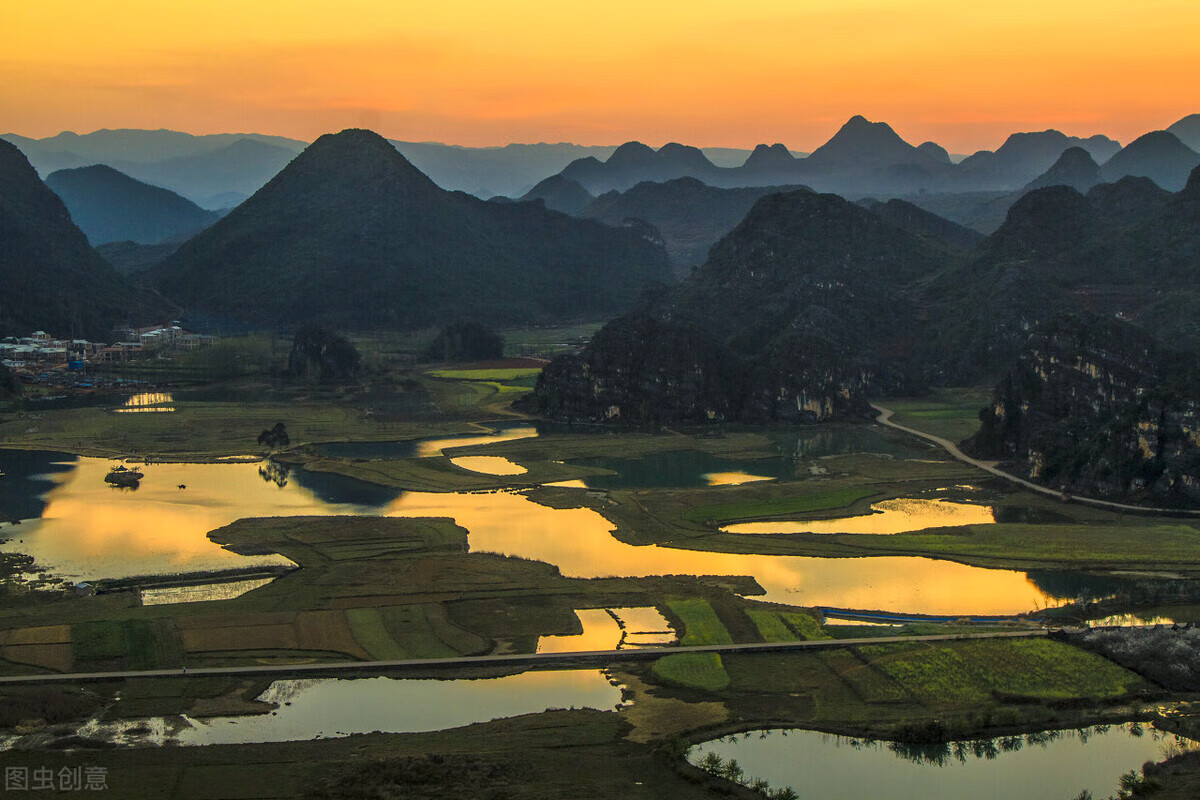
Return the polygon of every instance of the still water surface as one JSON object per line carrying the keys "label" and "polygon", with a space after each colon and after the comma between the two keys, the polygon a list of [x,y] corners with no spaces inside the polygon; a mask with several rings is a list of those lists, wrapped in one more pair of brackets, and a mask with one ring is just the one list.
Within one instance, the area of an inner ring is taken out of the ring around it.
{"label": "still water surface", "polygon": [[746,534],[814,533],[819,534],[893,534],[942,527],[995,523],[996,519],[992,508],[987,506],[936,499],[897,498],[876,503],[871,506],[872,514],[823,520],[758,522],[730,524],[721,529],[727,532]]}
{"label": "still water surface", "polygon": [[715,752],[724,760],[735,759],[749,777],[766,779],[775,788],[790,785],[804,797],[819,797],[823,800],[860,800],[865,797],[892,800],[1068,800],[1087,790],[1098,799],[1115,794],[1120,775],[1149,761],[1161,761],[1172,749],[1189,744],[1140,726],[1118,725],[1085,731],[1052,732],[977,742],[952,743],[940,752],[926,748],[909,750],[884,742],[869,742],[802,730],[759,732],[706,743],[694,749],[688,759],[698,765],[708,752]]}
{"label": "still water surface", "polygon": [[429,680],[383,678],[284,680],[274,682],[257,700],[279,705],[276,711],[260,715],[190,719],[155,718],[114,722],[91,721],[78,732],[83,736],[107,740],[125,746],[174,744],[185,745],[237,744],[309,740],[375,732],[394,733],[434,731],[557,708],[612,709],[622,703],[621,690],[600,670],[566,670],[562,671],[533,671],[491,679]]}
{"label": "still water surface", "polygon": [[43,503],[40,516],[3,531],[12,539],[2,549],[31,554],[44,569],[75,580],[146,574],[162,574],[288,563],[282,556],[242,557],[225,550],[206,538],[209,531],[245,517],[350,514],[451,517],[468,530],[471,551],[495,552],[550,562],[569,577],[644,576],[667,574],[753,576],[766,591],[766,599],[791,603],[937,614],[1010,614],[1054,603],[1024,572],[975,568],[932,559],[892,557],[845,559],[726,554],[657,546],[631,546],[613,538],[609,521],[590,509],[550,509],[513,492],[459,493],[406,493],[336,476],[301,471],[273,472],[270,464],[155,464],[143,468],[145,477],[136,491],[121,491],[103,483],[111,462],[104,459],[80,458],[54,466],[47,478],[27,475],[24,481],[31,493],[44,492],[39,501],[24,506],[35,511]]}

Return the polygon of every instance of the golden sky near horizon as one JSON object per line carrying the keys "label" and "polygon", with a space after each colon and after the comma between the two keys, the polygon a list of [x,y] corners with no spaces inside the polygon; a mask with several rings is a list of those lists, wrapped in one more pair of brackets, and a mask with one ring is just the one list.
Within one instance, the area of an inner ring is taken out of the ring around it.
{"label": "golden sky near horizon", "polygon": [[308,140],[342,127],[369,127],[395,139],[481,145],[542,141],[612,144],[636,138],[656,146],[672,140],[698,145],[744,147],[778,140],[799,151],[815,148],[853,114],[888,122],[912,144],[932,138],[956,153],[997,147],[1009,132],[1054,127],[1073,135],[1107,134],[1125,142],[1200,109],[1200,4],[1193,0],[1010,1],[1003,3],[877,0],[748,0],[740,4],[707,0],[616,0],[603,4],[537,0],[410,2],[391,0],[209,0],[203,4],[144,0],[7,0],[0,29],[0,129],[32,137],[109,128],[168,128],[196,133],[261,132]]}

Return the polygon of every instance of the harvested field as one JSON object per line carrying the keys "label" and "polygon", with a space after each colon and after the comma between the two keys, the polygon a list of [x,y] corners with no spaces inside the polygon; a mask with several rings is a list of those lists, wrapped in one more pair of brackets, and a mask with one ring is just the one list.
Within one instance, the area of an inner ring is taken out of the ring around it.
{"label": "harvested field", "polygon": [[7,645],[0,648],[0,654],[6,661],[34,666],[59,672],[70,672],[74,662],[70,643],[54,643],[52,644],[33,644]]}

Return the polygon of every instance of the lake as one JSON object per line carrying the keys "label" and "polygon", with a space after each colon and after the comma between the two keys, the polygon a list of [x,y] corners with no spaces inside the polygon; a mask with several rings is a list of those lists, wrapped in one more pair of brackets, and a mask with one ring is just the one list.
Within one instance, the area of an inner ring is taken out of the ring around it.
{"label": "lake", "polygon": [[119,490],[103,482],[112,462],[103,459],[0,450],[0,467],[10,476],[0,480],[25,522],[2,529],[10,539],[0,549],[32,555],[44,570],[76,581],[139,575],[157,575],[289,564],[282,556],[239,557],[208,540],[207,532],[245,517],[334,515],[449,516],[469,531],[469,549],[535,559],[557,565],[564,575],[581,578],[673,574],[753,576],[766,592],[764,599],[792,604],[883,610],[922,614],[1014,614],[1057,603],[1056,598],[1020,571],[975,568],[947,561],[910,557],[839,559],[714,553],[661,546],[633,546],[614,539],[608,520],[590,509],[554,509],[539,505],[519,492],[445,493],[403,492],[336,475],[285,469],[274,463],[154,464],[140,468],[146,474],[137,490]]}
{"label": "lake", "polygon": [[802,730],[778,730],[755,732],[705,743],[694,748],[688,759],[699,766],[709,752],[726,761],[734,758],[748,777],[766,779],[775,789],[790,785],[802,796],[833,800],[859,800],[870,797],[898,800],[1070,800],[1086,789],[1097,799],[1115,795],[1120,775],[1149,761],[1160,761],[1177,748],[1195,745],[1140,725],[1124,724],[1077,731],[1059,731],[929,747],[909,747]]}
{"label": "lake", "polygon": [[[108,741],[121,746],[202,745],[300,741],[376,732],[395,733],[435,731],[558,708],[614,709],[622,703],[621,687],[600,670],[565,670],[557,671],[529,671],[505,677],[449,680],[377,678],[276,680],[257,700],[278,706],[265,714],[207,718],[159,717],[112,721],[90,720],[75,732],[80,736]],[[0,750],[19,746],[20,736],[0,737]]]}

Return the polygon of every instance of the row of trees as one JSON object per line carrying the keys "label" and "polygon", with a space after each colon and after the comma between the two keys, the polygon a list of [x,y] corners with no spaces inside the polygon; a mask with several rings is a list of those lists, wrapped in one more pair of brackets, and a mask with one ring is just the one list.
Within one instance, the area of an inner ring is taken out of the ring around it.
{"label": "row of trees", "polygon": [[727,761],[715,752],[708,751],[698,765],[702,769],[711,774],[725,779],[746,787],[760,793],[769,800],[798,800],[798,794],[789,786],[777,789],[773,789],[767,780],[746,775],[743,769],[735,758],[731,758]]}

